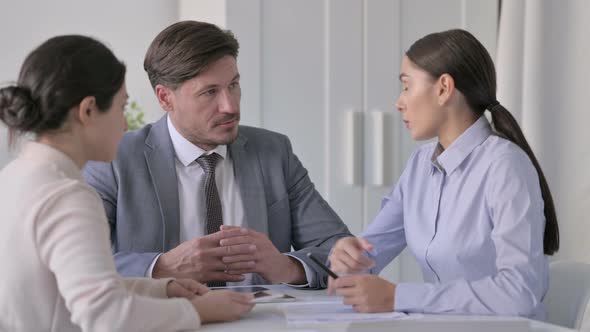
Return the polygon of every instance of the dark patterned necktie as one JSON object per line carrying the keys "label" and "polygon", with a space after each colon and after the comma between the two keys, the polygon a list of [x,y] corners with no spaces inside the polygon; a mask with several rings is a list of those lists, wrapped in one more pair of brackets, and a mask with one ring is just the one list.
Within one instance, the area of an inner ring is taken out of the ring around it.
{"label": "dark patterned necktie", "polygon": [[[221,225],[223,225],[222,210],[221,203],[215,179],[215,168],[217,164],[222,158],[219,154],[215,153],[211,153],[213,154],[200,156],[196,161],[203,169],[206,175],[204,189],[206,201],[206,233],[211,234],[219,231]],[[226,286],[226,282],[219,282],[215,281],[206,283],[210,287],[221,287]]]}

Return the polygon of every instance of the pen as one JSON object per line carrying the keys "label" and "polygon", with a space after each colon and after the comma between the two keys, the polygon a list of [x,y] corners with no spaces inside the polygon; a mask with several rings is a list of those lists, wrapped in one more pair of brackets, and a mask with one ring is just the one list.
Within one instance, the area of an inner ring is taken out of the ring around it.
{"label": "pen", "polygon": [[330,269],[317,258],[311,253],[307,253],[307,257],[308,257],[318,266],[323,270],[330,276],[334,279],[338,279],[338,275]]}

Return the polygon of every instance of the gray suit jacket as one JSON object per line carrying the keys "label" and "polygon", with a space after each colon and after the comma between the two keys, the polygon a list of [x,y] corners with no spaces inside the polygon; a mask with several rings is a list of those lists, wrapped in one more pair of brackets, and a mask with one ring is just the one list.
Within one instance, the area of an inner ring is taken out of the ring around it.
{"label": "gray suit jacket", "polygon": [[[118,272],[125,276],[144,276],[153,259],[160,253],[170,250],[179,245],[179,203],[174,151],[165,117],[137,131],[126,133],[120,144],[117,159],[111,163],[89,162],[84,171],[87,182],[96,189],[102,198],[110,226],[112,247]],[[326,275],[309,260],[305,253],[312,252],[322,260],[326,260],[330,249],[339,238],[350,236],[348,229],[315,189],[304,167],[292,151],[291,144],[286,136],[262,129],[240,126],[237,139],[227,147],[233,161],[235,175],[238,182],[245,211],[245,226],[267,235],[280,252],[290,252],[292,246],[295,251],[291,253],[314,269],[315,281],[309,286],[316,289],[325,287]],[[255,275],[252,283],[267,283],[260,276]]]}

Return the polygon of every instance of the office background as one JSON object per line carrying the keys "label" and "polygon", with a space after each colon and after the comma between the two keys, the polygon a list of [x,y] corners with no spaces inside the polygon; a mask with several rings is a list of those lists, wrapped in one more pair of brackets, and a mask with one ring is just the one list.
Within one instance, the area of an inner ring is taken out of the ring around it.
{"label": "office background", "polygon": [[[149,123],[163,116],[143,70],[143,57],[150,42],[163,28],[180,19],[192,19],[209,21],[234,31],[241,44],[239,63],[242,79],[242,123],[266,128],[287,134],[319,190],[356,234],[360,232],[377,212],[381,199],[395,182],[416,144],[410,138],[393,106],[399,91],[397,78],[403,52],[416,39],[428,33],[458,27],[468,29],[481,40],[496,60],[499,77],[498,99],[517,117],[542,165],[554,195],[561,229],[562,248],[556,258],[590,261],[590,173],[590,139],[587,82],[590,77],[590,41],[586,34],[590,13],[590,2],[583,0],[502,0],[501,7],[498,0],[107,0],[98,1],[77,0],[0,0],[1,84],[16,80],[19,68],[27,53],[44,40],[57,34],[83,34],[93,36],[106,43],[128,65],[127,86],[131,99],[141,106]],[[421,279],[412,258],[405,254],[385,272],[388,278],[405,281]],[[0,168],[15,155],[6,146],[6,129],[0,126]]]}

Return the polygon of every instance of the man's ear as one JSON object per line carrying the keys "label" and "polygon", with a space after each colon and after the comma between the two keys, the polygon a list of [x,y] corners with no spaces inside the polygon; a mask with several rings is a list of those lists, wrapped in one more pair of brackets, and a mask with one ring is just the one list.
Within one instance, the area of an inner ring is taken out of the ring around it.
{"label": "man's ear", "polygon": [[174,107],[174,92],[169,88],[163,85],[159,84],[155,86],[155,93],[158,100],[158,101],[163,109],[167,112],[173,111]]}
{"label": "man's ear", "polygon": [[88,96],[82,99],[82,100],[74,111],[74,119],[83,125],[88,125],[91,121],[93,117],[99,110],[96,104],[96,100],[94,96]]}
{"label": "man's ear", "polygon": [[440,76],[437,82],[437,90],[438,102],[440,106],[445,105],[451,97],[455,89],[455,85],[453,77],[446,73]]}

